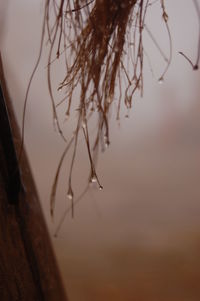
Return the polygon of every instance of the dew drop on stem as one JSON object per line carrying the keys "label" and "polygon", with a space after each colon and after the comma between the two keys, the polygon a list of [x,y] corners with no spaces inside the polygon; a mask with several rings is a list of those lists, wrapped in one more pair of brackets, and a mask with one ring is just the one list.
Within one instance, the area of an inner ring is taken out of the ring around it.
{"label": "dew drop on stem", "polygon": [[96,183],[97,181],[97,177],[94,175],[92,175],[90,179],[91,184],[92,183]]}
{"label": "dew drop on stem", "polygon": [[82,128],[85,129],[86,129],[86,121],[84,119],[82,122]]}
{"label": "dew drop on stem", "polygon": [[73,199],[73,192],[71,187],[69,187],[67,195],[68,199],[71,200]]}
{"label": "dew drop on stem", "polygon": [[164,80],[163,76],[162,78],[161,76],[158,80],[159,85],[160,84],[163,84]]}

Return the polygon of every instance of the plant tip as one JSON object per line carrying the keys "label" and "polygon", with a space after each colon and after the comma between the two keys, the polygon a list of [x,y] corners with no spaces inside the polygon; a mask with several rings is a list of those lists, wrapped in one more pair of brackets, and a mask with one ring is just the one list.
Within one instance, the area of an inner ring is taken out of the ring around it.
{"label": "plant tip", "polygon": [[159,85],[160,84],[163,84],[164,80],[163,76],[162,78],[161,76],[158,80]]}

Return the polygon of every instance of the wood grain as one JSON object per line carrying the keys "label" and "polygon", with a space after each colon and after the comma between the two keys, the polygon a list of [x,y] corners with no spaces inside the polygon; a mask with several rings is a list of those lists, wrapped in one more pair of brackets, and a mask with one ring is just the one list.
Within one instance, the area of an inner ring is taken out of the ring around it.
{"label": "wood grain", "polygon": [[[16,153],[19,153],[20,141],[20,137],[8,92],[3,72],[2,60],[0,56],[0,81],[2,92],[6,105],[6,110],[0,110],[0,295],[2,301],[13,300],[30,300],[45,300],[52,301],[56,300],[63,301],[67,299],[62,283],[46,226],[32,176],[28,161],[25,153],[23,153],[19,168],[18,166]],[[8,122],[7,115],[9,116],[9,124]]]}

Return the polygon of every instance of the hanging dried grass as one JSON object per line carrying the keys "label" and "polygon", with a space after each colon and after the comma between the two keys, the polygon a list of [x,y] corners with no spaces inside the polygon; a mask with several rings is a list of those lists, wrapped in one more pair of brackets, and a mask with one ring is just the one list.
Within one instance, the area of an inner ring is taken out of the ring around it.
{"label": "hanging dried grass", "polygon": [[[61,46],[65,49],[69,46],[70,59],[66,58],[66,76],[60,84],[59,90],[66,89],[67,93],[66,102],[67,108],[66,115],[69,116],[75,89],[79,86],[81,91],[78,112],[77,125],[75,133],[70,144],[74,143],[74,148],[69,175],[68,184],[68,196],[72,203],[72,215],[73,213],[73,208],[72,171],[76,154],[78,137],[80,130],[82,131],[87,147],[90,165],[90,173],[89,182],[97,182],[101,190],[102,188],[97,175],[93,157],[93,152],[97,151],[101,140],[107,147],[110,143],[108,113],[113,102],[118,102],[117,119],[120,119],[120,105],[123,100],[127,108],[132,108],[132,96],[137,89],[142,91],[143,87],[143,54],[142,35],[145,17],[149,3],[149,1],[126,0],[122,1],[116,0],[107,0],[85,1],[81,0],[71,1],[62,0],[59,5],[54,1],[47,1],[46,6],[46,22],[48,33],[50,46],[48,66],[48,77],[49,89],[53,106],[53,112],[56,111],[54,101],[52,94],[50,75],[53,50],[56,46],[56,55],[58,59],[61,53]],[[98,112],[98,126],[97,126],[95,143],[91,147],[88,121],[90,116],[94,111]],[[55,198],[58,176],[61,164],[60,162],[58,171],[54,183],[51,196],[51,214],[53,215],[55,203]],[[50,10],[53,6],[55,17],[55,23],[51,26],[49,20]],[[124,63],[124,56],[130,55],[131,68],[127,69]],[[121,83],[122,77],[125,82],[125,89],[123,92]],[[130,29],[134,25],[133,37],[131,38]],[[58,122],[58,118],[54,112],[54,119]],[[64,153],[68,152],[68,145]]]}
{"label": "hanging dried grass", "polygon": [[[94,159],[94,155],[98,150],[99,144],[102,140],[106,148],[110,142],[108,113],[113,102],[117,103],[117,119],[120,119],[120,112],[121,102],[124,102],[129,110],[132,106],[132,101],[134,93],[139,89],[142,95],[143,87],[143,40],[142,36],[145,23],[145,18],[150,1],[124,0],[100,0],[92,1],[78,0],[74,1],[66,0],[61,0],[58,5],[55,0],[50,0],[46,2],[45,14],[46,25],[48,32],[48,37],[50,48],[48,62],[48,82],[55,121],[59,131],[65,141],[65,138],[59,124],[51,84],[51,66],[53,59],[54,49],[56,49],[56,57],[59,58],[63,48],[65,53],[66,75],[60,84],[58,90],[66,89],[67,95],[64,101],[67,107],[65,115],[70,116],[70,111],[73,100],[73,94],[76,88],[80,87],[80,97],[78,108],[77,126],[73,136],[66,148],[61,159],[52,189],[51,198],[51,216],[54,212],[57,183],[61,166],[64,158],[69,148],[73,145],[73,152],[68,181],[68,191],[67,195],[72,203],[72,214],[73,216],[74,199],[74,195],[72,187],[72,173],[76,155],[78,138],[80,131],[82,131],[87,147],[90,165],[90,171],[89,182],[98,182],[99,189],[103,189],[97,175]],[[94,145],[90,143],[89,123],[89,118],[93,112],[98,112],[98,123]],[[167,23],[167,14],[165,10],[164,1],[160,1],[163,13],[163,19],[166,24],[169,36],[170,34]],[[53,26],[49,16],[53,8],[55,20]],[[170,49],[170,57],[167,61],[167,66],[162,76],[162,79],[169,65],[171,58],[171,46]],[[66,52],[70,53],[70,60],[67,56]]]}
{"label": "hanging dried grass", "polygon": [[[117,119],[120,119],[120,105],[123,100],[127,108],[131,108],[132,104],[132,97],[136,90],[142,91],[143,87],[143,53],[142,34],[144,27],[144,21],[150,1],[121,0],[105,0],[87,1],[79,0],[73,1],[61,0],[59,6],[54,0],[46,2],[46,23],[50,46],[48,65],[48,77],[49,89],[53,106],[54,118],[57,123],[59,131],[63,137],[59,126],[55,103],[52,94],[51,81],[50,76],[53,50],[56,46],[56,55],[58,59],[61,54],[61,49],[69,47],[70,59],[66,58],[66,76],[60,84],[59,90],[66,89],[67,95],[65,101],[67,106],[66,115],[69,117],[75,89],[79,86],[81,91],[78,112],[77,125],[75,133],[69,144],[74,143],[74,147],[68,181],[68,196],[72,203],[72,215],[73,213],[73,205],[72,172],[76,154],[78,137],[80,130],[82,131],[87,147],[90,164],[90,173],[89,182],[97,182],[101,190],[102,188],[97,175],[95,165],[93,158],[93,152],[97,151],[101,140],[107,147],[110,142],[108,113],[113,102],[118,102]],[[91,147],[88,121],[90,116],[94,111],[98,112],[98,126],[97,126],[95,143]],[[69,148],[68,145],[62,157],[53,186],[51,197],[51,214],[53,215],[55,203],[55,199],[58,176],[63,159]],[[50,9],[54,10],[55,22],[52,27],[49,20]],[[129,60],[130,68],[125,67],[125,57],[128,56]],[[122,89],[122,77],[124,81],[123,85],[126,89]],[[163,3],[163,14],[165,13]]]}
{"label": "hanging dried grass", "polygon": [[[145,24],[145,19],[149,6],[159,1],[141,0],[72,0],[46,0],[41,44],[39,57],[31,78],[31,80],[40,60],[44,40],[45,30],[47,29],[49,50],[47,73],[49,91],[51,99],[54,122],[62,138],[67,144],[60,161],[52,188],[51,199],[51,216],[54,212],[56,191],[60,171],[64,158],[72,146],[73,150],[68,181],[68,197],[71,201],[73,215],[74,196],[72,185],[72,175],[76,154],[79,135],[81,131],[86,143],[90,165],[90,171],[89,182],[96,182],[102,190],[96,171],[94,158],[98,151],[99,144],[103,142],[105,148],[110,143],[108,114],[113,103],[117,104],[117,111],[116,118],[120,119],[120,109],[122,101],[129,110],[132,106],[133,95],[138,90],[143,94],[143,60],[144,55],[143,42],[143,32],[146,27],[147,33],[151,34]],[[80,91],[76,129],[68,143],[63,133],[57,114],[57,107],[65,102],[66,110],[66,116],[70,116],[75,91]],[[53,62],[61,57],[65,56],[66,73],[57,90],[65,90],[66,96],[60,103],[56,103],[53,96],[51,77],[51,69]],[[167,65],[159,80],[162,81],[170,65],[172,54],[172,46],[170,32],[168,25],[168,16],[165,7],[164,0],[159,0],[161,8],[162,17],[167,30],[169,41],[169,58],[164,57]],[[98,125],[96,131],[96,137],[93,146],[90,141],[89,119],[94,112],[97,112]],[[24,115],[26,107],[25,102]]]}

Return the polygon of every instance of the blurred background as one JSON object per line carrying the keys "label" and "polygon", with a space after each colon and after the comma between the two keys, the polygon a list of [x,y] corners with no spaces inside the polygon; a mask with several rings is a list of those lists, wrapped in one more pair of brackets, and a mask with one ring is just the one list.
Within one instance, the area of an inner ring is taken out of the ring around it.
{"label": "blurred background", "polygon": [[[70,205],[67,196],[67,174],[70,157],[65,160],[60,177],[56,200],[55,222],[50,220],[49,207],[50,193],[58,162],[65,146],[59,135],[54,131],[50,99],[47,86],[46,73],[47,54],[44,47],[42,59],[31,86],[27,109],[25,132],[25,143],[44,214],[68,296],[70,301],[156,301],[200,301],[200,261],[199,257],[200,247],[200,77],[199,71],[194,72],[186,60],[177,51],[182,51],[196,61],[199,30],[199,20],[192,1],[169,1],[165,1],[173,43],[173,60],[162,85],[157,82],[166,64],[148,34],[144,32],[144,48],[151,60],[153,76],[146,58],[144,72],[144,97],[135,96],[132,109],[126,119],[127,110],[122,106],[120,124],[116,120],[116,109],[113,105],[110,124],[111,146],[99,156],[97,171],[104,191],[91,187],[75,208],[75,216],[72,220],[69,212],[56,239],[54,233],[65,209]],[[25,94],[29,79],[38,55],[40,41],[44,1],[38,0],[12,0],[8,1],[0,0],[0,40],[2,56],[9,90],[20,127]],[[169,55],[169,44],[161,13],[160,2],[158,1],[149,8],[147,20],[148,27],[165,53]],[[83,190],[88,180],[89,164],[84,141],[80,139],[79,148],[73,176],[73,186],[77,196]],[[56,89],[62,77],[62,67],[57,64],[54,68],[53,82],[56,98],[60,100],[60,96]],[[73,122],[71,118],[65,123],[62,112],[66,107],[61,107],[61,123],[68,138],[73,129]]]}

